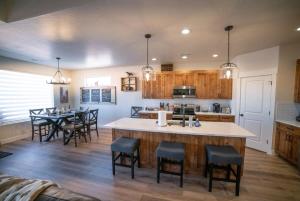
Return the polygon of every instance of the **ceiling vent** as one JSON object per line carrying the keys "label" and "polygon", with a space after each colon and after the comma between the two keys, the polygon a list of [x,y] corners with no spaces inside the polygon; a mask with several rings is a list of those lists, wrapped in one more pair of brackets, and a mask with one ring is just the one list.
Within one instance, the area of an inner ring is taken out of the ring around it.
{"label": "ceiling vent", "polygon": [[173,64],[161,64],[161,70],[162,72],[169,71],[173,71]]}

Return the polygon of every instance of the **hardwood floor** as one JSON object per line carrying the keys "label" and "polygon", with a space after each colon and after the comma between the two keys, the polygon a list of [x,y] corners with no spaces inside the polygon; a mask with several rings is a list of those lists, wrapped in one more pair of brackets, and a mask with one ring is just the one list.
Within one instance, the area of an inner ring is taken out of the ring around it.
{"label": "hardwood floor", "polygon": [[40,143],[36,141],[33,142],[29,139],[19,141],[0,147],[0,151],[7,151],[14,154],[0,160],[0,172],[11,175],[15,175],[27,178],[38,178],[51,180],[70,190],[99,198],[102,200],[139,201],[164,201],[168,200],[209,201],[227,201],[231,200],[254,201],[287,201],[300,200],[300,176],[297,169],[276,156],[272,156],[249,149],[246,150],[244,175],[242,179],[240,197],[234,197],[234,184],[229,183],[217,182],[213,182],[213,193],[208,192],[208,181],[200,175],[185,175],[183,188],[178,187],[179,178],[171,175],[162,175],[160,184],[156,184],[156,173],[155,169],[136,169],[135,179],[131,180],[129,168],[117,167],[115,177],[112,176],[111,169],[111,160],[110,149],[111,135],[110,131],[105,130],[101,130],[99,139],[94,135],[91,143],[85,143],[82,141],[76,149],[72,141],[67,147],[62,144],[62,140],[58,139],[49,143]]}

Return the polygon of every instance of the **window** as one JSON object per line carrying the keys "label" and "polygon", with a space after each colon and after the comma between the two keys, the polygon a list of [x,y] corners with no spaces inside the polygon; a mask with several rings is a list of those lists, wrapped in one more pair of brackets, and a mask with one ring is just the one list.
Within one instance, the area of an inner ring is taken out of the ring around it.
{"label": "window", "polygon": [[25,121],[29,120],[29,109],[35,109],[40,108],[53,107],[54,103],[53,86],[45,83],[49,77],[45,76],[23,73],[16,72],[10,71],[0,70],[0,124],[5,124],[18,122]]}
{"label": "window", "polygon": [[97,77],[91,78],[87,78],[86,82],[86,86],[88,87],[101,86],[110,86],[111,84],[111,77],[109,76],[105,76],[101,77]]}

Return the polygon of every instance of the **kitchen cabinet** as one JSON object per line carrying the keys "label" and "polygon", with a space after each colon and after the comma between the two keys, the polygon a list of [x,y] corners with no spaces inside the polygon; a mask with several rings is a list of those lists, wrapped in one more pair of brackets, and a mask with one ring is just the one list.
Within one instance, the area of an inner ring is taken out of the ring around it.
{"label": "kitchen cabinet", "polygon": [[175,73],[174,76],[174,82],[175,82],[174,86],[194,86],[194,74],[192,73]]}
{"label": "kitchen cabinet", "polygon": [[157,73],[156,78],[153,82],[152,80],[152,93],[151,97],[154,99],[162,99],[164,96],[164,87],[162,87],[162,75]]}
{"label": "kitchen cabinet", "polygon": [[275,148],[276,153],[280,156],[288,161],[293,164],[297,164],[298,160],[300,160],[299,156],[298,158],[300,146],[300,128],[281,123],[277,123],[276,129]]}
{"label": "kitchen cabinet", "polygon": [[[147,119],[158,119],[158,114],[156,113],[140,112],[142,113],[138,113],[140,114],[140,118]],[[168,113],[170,114],[167,114],[167,120],[172,120],[172,114]]]}
{"label": "kitchen cabinet", "polygon": [[148,99],[173,99],[173,90],[175,86],[180,86],[184,85],[196,87],[196,97],[200,99],[232,99],[232,79],[219,79],[219,70],[200,70],[186,73],[174,72],[165,72],[156,74],[156,79],[152,81],[143,81],[142,94],[143,98]]}
{"label": "kitchen cabinet", "polygon": [[196,115],[196,118],[200,120],[200,121],[204,121],[219,122],[235,122],[235,116],[231,115],[212,115],[206,114],[208,115],[204,114],[200,114]]}
{"label": "kitchen cabinet", "polygon": [[232,79],[219,79],[218,82],[218,98],[221,99],[232,99],[232,85],[233,83]]}
{"label": "kitchen cabinet", "polygon": [[232,79],[220,79],[219,76],[219,71],[215,70],[216,71],[199,71],[195,72],[194,77],[194,83],[196,88],[196,92],[197,98],[202,99],[232,99]]}
{"label": "kitchen cabinet", "polygon": [[298,59],[297,62],[296,70],[295,81],[294,97],[294,101],[297,103],[300,103],[300,59]]}
{"label": "kitchen cabinet", "polygon": [[166,99],[172,99],[173,97],[174,81],[174,73],[163,73],[161,74],[162,78],[162,82],[163,94],[163,98]]}

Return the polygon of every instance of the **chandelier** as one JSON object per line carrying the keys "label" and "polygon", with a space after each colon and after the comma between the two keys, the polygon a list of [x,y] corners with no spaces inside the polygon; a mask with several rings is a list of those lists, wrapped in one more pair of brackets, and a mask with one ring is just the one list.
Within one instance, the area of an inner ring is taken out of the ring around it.
{"label": "chandelier", "polygon": [[225,27],[225,31],[228,33],[228,37],[227,56],[227,62],[221,65],[220,68],[220,75],[221,79],[232,79],[233,77],[234,72],[238,70],[237,64],[230,62],[230,32],[233,28],[233,26],[231,25]]}
{"label": "chandelier", "polygon": [[151,80],[154,80],[155,79],[154,70],[149,64],[149,60],[148,56],[149,57],[148,53],[149,55],[148,51],[149,53],[148,46],[148,42],[151,37],[151,34],[145,34],[145,37],[147,41],[147,63],[146,66],[145,65],[142,69],[143,75],[143,80],[147,81],[147,82]]}
{"label": "chandelier", "polygon": [[61,58],[57,57],[56,60],[57,58],[57,70],[49,82],[47,79],[47,84],[62,85],[66,85],[70,84],[71,80],[69,77],[66,81],[66,78],[65,78],[60,70],[60,64],[59,66],[60,62],[59,64]]}

